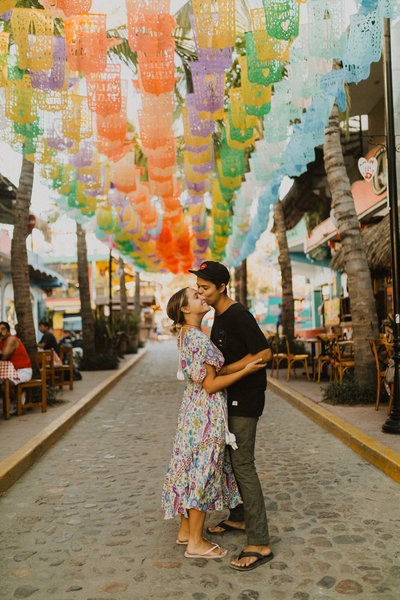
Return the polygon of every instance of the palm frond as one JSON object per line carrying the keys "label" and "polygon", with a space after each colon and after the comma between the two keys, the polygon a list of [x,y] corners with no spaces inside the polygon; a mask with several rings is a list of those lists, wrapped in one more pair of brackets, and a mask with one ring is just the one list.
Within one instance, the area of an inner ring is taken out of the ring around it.
{"label": "palm frond", "polygon": [[121,25],[121,26],[107,31],[107,38],[117,38],[121,39],[121,43],[108,49],[108,56],[114,56],[118,59],[125,64],[136,73],[137,67],[137,56],[136,52],[132,51],[129,45],[128,40],[127,28],[126,25]]}

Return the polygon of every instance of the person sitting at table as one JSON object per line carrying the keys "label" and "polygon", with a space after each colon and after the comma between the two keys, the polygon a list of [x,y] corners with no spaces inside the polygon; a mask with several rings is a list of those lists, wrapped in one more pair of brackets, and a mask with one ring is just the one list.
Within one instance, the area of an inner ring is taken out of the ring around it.
{"label": "person sitting at table", "polygon": [[15,385],[29,381],[32,377],[32,369],[31,362],[25,347],[19,338],[11,334],[9,323],[8,322],[0,322],[0,360],[11,361],[18,374],[19,379],[9,379]]}
{"label": "person sitting at table", "polygon": [[59,347],[56,339],[54,335],[50,330],[50,323],[45,320],[41,320],[39,324],[39,331],[43,334],[41,339],[38,345],[38,349],[48,350],[53,349],[58,355],[59,351]]}

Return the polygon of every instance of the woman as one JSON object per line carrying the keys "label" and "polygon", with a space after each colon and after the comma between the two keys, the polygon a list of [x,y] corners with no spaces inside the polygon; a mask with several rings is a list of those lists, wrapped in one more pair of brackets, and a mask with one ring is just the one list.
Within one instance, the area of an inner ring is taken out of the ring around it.
{"label": "woman", "polygon": [[180,356],[180,366],[186,378],[186,385],[180,410],[172,455],[163,490],[162,504],[165,511],[165,519],[178,515],[182,516],[177,538],[177,544],[187,544],[185,556],[189,558],[220,558],[226,555],[227,551],[203,538],[202,531],[207,510],[221,510],[226,507],[232,508],[241,502],[239,492],[228,455],[225,451],[225,438],[227,431],[226,400],[225,388],[247,375],[265,367],[260,359],[249,364],[243,369],[228,375],[217,375],[224,362],[223,356],[206,335],[200,329],[202,318],[211,309],[196,289],[184,288],[171,297],[167,306],[168,317],[174,322],[171,331],[179,333],[178,344]]}

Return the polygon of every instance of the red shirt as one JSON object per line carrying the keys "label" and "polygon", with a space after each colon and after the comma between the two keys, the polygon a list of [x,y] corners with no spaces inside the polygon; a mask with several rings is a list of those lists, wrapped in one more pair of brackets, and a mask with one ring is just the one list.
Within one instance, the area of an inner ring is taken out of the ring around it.
{"label": "red shirt", "polygon": [[[19,338],[15,336],[8,336],[14,338],[18,341],[18,346],[7,360],[11,361],[16,369],[31,368],[31,362],[25,347]],[[5,341],[0,341],[0,349],[2,352],[7,341],[8,340],[3,340]]]}

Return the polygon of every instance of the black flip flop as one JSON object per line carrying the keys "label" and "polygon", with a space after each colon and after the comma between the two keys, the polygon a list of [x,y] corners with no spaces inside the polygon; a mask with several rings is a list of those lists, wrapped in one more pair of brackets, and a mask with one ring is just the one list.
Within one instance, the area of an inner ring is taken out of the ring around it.
{"label": "black flip flop", "polygon": [[248,566],[241,566],[229,565],[232,569],[240,571],[248,571],[256,568],[259,566],[268,562],[274,558],[274,556],[272,552],[266,556],[259,553],[250,551],[246,552],[242,551],[238,557],[240,559],[246,557],[257,557],[257,560]]}
{"label": "black flip flop", "polygon": [[224,534],[228,532],[235,531],[244,532],[245,530],[235,527],[232,526],[228,524],[223,521],[222,521],[216,525],[212,526],[213,527],[220,527],[224,530],[216,532],[210,531],[210,528],[207,528],[207,532],[211,535],[220,535]]}

